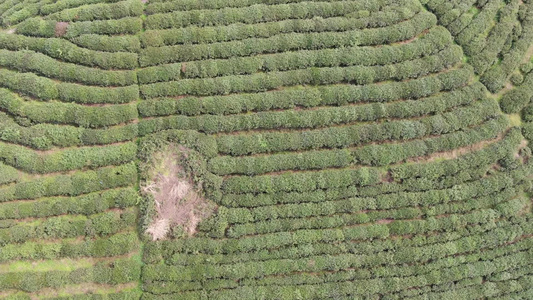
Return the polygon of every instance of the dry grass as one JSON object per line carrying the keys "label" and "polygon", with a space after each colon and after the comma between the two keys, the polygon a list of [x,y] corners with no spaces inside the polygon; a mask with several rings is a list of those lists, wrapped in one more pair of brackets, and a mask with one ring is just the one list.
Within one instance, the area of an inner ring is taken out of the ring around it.
{"label": "dry grass", "polygon": [[202,197],[202,193],[195,185],[190,177],[190,174],[186,174],[179,162],[187,158],[187,149],[181,147],[177,149],[173,147],[169,147],[165,151],[159,152],[154,154],[152,159],[153,163],[153,168],[149,171],[151,180],[142,187],[142,191],[153,196],[155,208],[157,215],[145,232],[151,235],[153,240],[160,240],[166,238],[172,227],[178,225],[182,227],[189,236],[193,235],[196,231],[196,227],[200,221],[210,216],[214,210],[214,206]]}

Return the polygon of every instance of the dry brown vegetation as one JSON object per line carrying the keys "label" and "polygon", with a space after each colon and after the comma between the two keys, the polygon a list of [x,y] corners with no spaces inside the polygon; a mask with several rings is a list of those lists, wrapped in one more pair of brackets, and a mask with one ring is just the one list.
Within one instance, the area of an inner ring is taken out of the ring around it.
{"label": "dry brown vegetation", "polygon": [[196,227],[200,221],[210,216],[214,210],[214,206],[203,197],[201,191],[194,183],[190,176],[184,169],[181,163],[187,158],[188,149],[181,147],[169,147],[163,151],[158,152],[153,155],[152,160],[153,165],[149,173],[150,180],[142,187],[142,191],[153,196],[155,209],[157,214],[146,231],[155,240],[164,239],[168,234],[171,228],[177,225],[182,227],[185,232],[190,236],[196,232]]}

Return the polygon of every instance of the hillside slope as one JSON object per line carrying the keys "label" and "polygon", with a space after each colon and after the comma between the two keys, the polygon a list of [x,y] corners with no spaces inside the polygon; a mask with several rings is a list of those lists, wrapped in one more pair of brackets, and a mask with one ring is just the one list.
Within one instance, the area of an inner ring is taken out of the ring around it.
{"label": "hillside slope", "polygon": [[498,1],[390,0],[366,1],[236,0],[232,1],[98,0],[27,1],[0,0],[0,199],[0,298],[21,299],[333,299],[475,298],[520,299],[532,296],[531,151],[527,143],[533,138],[533,54],[532,1]]}

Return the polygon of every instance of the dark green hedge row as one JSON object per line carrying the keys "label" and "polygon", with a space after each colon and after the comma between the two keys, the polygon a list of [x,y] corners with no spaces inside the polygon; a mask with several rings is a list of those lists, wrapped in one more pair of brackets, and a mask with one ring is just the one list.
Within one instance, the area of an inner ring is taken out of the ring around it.
{"label": "dark green hedge row", "polygon": [[[324,130],[325,135],[334,139],[341,139],[334,147],[365,144],[370,141],[389,142],[399,141],[398,146],[409,145],[413,142],[399,143],[403,141],[426,137],[430,135],[441,135],[467,129],[481,123],[487,119],[496,116],[498,112],[497,104],[492,100],[488,100],[483,104],[475,105],[457,109],[450,112],[413,121],[395,121],[377,125],[351,126],[337,130]],[[348,149],[322,150],[303,152],[293,152],[269,155],[241,157],[221,156],[211,159],[208,164],[209,170],[218,175],[241,174],[254,175],[285,170],[296,170],[319,169],[333,167],[346,167],[350,165],[359,163],[357,157],[366,152],[367,148],[363,146],[362,148]],[[304,132],[298,134],[305,136],[305,142],[318,141],[318,145],[314,143],[310,148],[320,148],[325,138],[314,138]],[[276,146],[281,146],[279,150],[289,150],[292,144],[291,138],[277,139]],[[339,134],[350,135],[354,138],[344,146],[340,144],[347,139],[339,138]],[[260,135],[256,140],[263,141],[263,150],[270,150],[266,141]],[[381,147],[389,147],[385,142]],[[235,148],[243,144],[236,143]]]}
{"label": "dark green hedge row", "polygon": [[[488,223],[470,227],[470,229],[463,227],[456,228],[456,234],[419,235],[411,239],[399,236],[393,239],[359,241],[355,243],[349,240],[344,241],[338,240],[333,243],[329,241],[306,241],[301,238],[300,243],[288,244],[283,242],[283,247],[270,248],[269,251],[261,251],[261,248],[239,252],[235,250],[246,240],[250,239],[259,241],[257,237],[246,237],[224,242],[213,240],[196,243],[182,243],[175,241],[171,241],[156,243],[147,243],[144,260],[148,264],[159,263],[163,258],[168,265],[179,265],[226,264],[232,264],[251,261],[260,261],[292,258],[292,259],[308,257],[312,255],[336,255],[348,252],[357,253],[365,255],[390,255],[390,250],[395,250],[405,254],[411,251],[415,253],[438,254],[432,251],[426,252],[422,250],[465,240],[482,238],[481,246],[485,247],[500,243],[506,240],[512,239],[531,229],[531,225],[525,224],[529,219],[521,218],[517,221],[511,222],[505,219],[497,221],[493,224]],[[343,236],[335,233],[339,230],[324,229],[338,238]],[[319,233],[319,230],[303,230],[298,232]],[[266,237],[276,236],[280,238],[282,234],[267,234]],[[268,247],[263,239],[262,245]],[[310,248],[308,243],[312,243],[314,247]]]}
{"label": "dark green hedge row", "polygon": [[259,92],[276,89],[285,86],[310,84],[315,85],[321,85],[344,82],[349,82],[363,85],[378,81],[395,80],[403,80],[417,77],[431,73],[441,71],[459,62],[462,58],[462,52],[460,46],[453,45],[434,55],[386,66],[362,66],[323,68],[311,68],[299,70],[279,72],[261,73],[250,75],[237,75],[205,79],[187,79],[179,81],[152,84],[141,86],[141,94],[145,99],[157,97],[187,95],[207,96],[212,95],[222,95],[231,93],[250,92]]}
{"label": "dark green hedge row", "polygon": [[120,19],[112,20],[93,21],[75,22],[69,24],[65,38],[71,38],[79,36],[83,34],[91,34],[114,35],[129,34],[133,35],[139,33],[143,28],[143,20],[139,17],[128,17]]}
{"label": "dark green hedge row", "polygon": [[45,100],[58,99],[58,93],[56,83],[52,80],[48,78],[38,76],[32,73],[20,73],[4,69],[0,69],[0,86],[8,88],[30,96]]}
{"label": "dark green hedge row", "polygon": [[97,192],[75,197],[64,197],[44,198],[37,201],[29,201],[0,203],[0,219],[8,219],[39,218],[69,214],[76,214],[89,215],[99,213],[109,209],[118,208],[125,208],[136,205],[139,197],[135,189],[129,188],[114,189]]}
{"label": "dark green hedge row", "polygon": [[[489,249],[480,253],[464,255],[452,260],[448,258],[439,259],[421,266],[399,266],[388,271],[383,268],[376,268],[374,276],[363,277],[360,273],[352,270],[345,272],[344,269],[351,265],[358,265],[359,257],[348,255],[332,257],[312,257],[315,262],[313,266],[305,267],[309,260],[286,260],[266,262],[262,264],[252,264],[231,270],[222,267],[216,272],[231,276],[247,275],[251,280],[242,280],[243,286],[235,286],[233,279],[227,289],[213,290],[208,293],[208,299],[246,299],[257,297],[268,299],[324,299],[343,296],[355,297],[355,295],[366,296],[373,294],[377,296],[430,285],[446,284],[466,278],[487,276],[493,274],[527,266],[530,254],[525,249],[530,245],[523,242],[516,245],[503,246],[495,249]],[[305,270],[310,269],[333,271],[333,275],[317,279],[291,276],[292,280],[286,280],[284,276],[264,276],[276,272],[290,272],[290,270]],[[174,299],[178,294],[172,294],[179,285],[160,283],[158,293],[162,295],[145,294],[144,299]],[[195,299],[207,293],[201,290],[191,292],[179,293],[180,297]],[[203,268],[207,273],[215,268],[206,267],[196,270],[199,274]],[[167,272],[174,275],[178,272],[167,267]],[[255,278],[264,283],[257,285]],[[251,285],[244,285],[247,281]],[[372,259],[376,262],[382,260]],[[263,280],[259,279],[264,277],[268,278]],[[367,260],[372,261],[371,257]]]}
{"label": "dark green hedge row", "polygon": [[280,191],[305,191],[328,188],[348,186],[356,184],[361,186],[377,184],[380,180],[381,171],[374,168],[364,168],[350,169],[326,170],[311,172],[286,173],[279,175],[267,175],[251,177],[239,176],[232,177],[225,179],[222,185],[222,191],[225,193],[261,193],[266,192],[268,193]]}
{"label": "dark green hedge row", "polygon": [[455,173],[465,169],[478,167],[481,165],[492,163],[516,151],[520,143],[524,138],[521,134],[519,129],[514,128],[508,131],[508,132],[501,141],[488,145],[484,148],[470,153],[465,154],[453,160],[438,161],[425,164],[407,164],[391,167],[391,176],[396,180],[401,180],[416,177],[421,178],[434,179]]}
{"label": "dark green hedge row", "polygon": [[133,102],[139,99],[139,89],[138,85],[132,85],[124,87],[117,87],[111,88],[88,86],[70,83],[61,83],[57,85],[59,99],[63,101],[81,103],[89,104],[114,103],[112,104]]}
{"label": "dark green hedge row", "polygon": [[[406,139],[418,136],[424,133],[412,134],[418,130],[428,129],[427,133],[437,134],[441,130],[450,130],[452,125],[443,126],[447,122],[440,117],[433,116],[425,120],[409,121],[395,120],[380,124],[359,124],[296,132],[266,132],[258,134],[224,135],[217,136],[218,152],[235,156],[271,152],[305,150],[323,148],[341,148],[349,146],[358,145],[374,141],[381,141],[389,139]],[[470,86],[461,90],[413,101],[394,102],[390,104],[382,106],[384,113],[373,113],[371,107],[377,108],[375,104],[369,104],[369,110],[360,110],[361,113],[379,117],[398,118],[418,117],[433,113],[437,114],[449,110],[454,107],[469,104],[479,98],[484,97],[483,90]],[[483,101],[487,108],[494,107],[494,101]],[[440,124],[440,129],[429,123]],[[355,114],[360,115],[357,110],[349,110]],[[476,108],[484,107],[477,104]],[[359,104],[359,109],[365,106]],[[370,119],[363,119],[370,122]]]}
{"label": "dark green hedge row", "polygon": [[137,234],[133,233],[120,233],[104,238],[90,239],[80,242],[65,240],[60,243],[50,243],[28,242],[20,244],[10,244],[3,247],[0,256],[0,261],[4,262],[12,260],[33,260],[87,257],[107,257],[123,255],[134,251],[138,249],[138,239]]}
{"label": "dark green hedge row", "polygon": [[[468,200],[468,197],[476,197],[481,192],[488,194],[507,188],[513,188],[516,184],[511,177],[505,174],[490,176],[480,180],[467,183],[460,183],[453,187],[436,190],[410,192],[401,190],[388,194],[382,194],[370,195],[368,199],[362,195],[365,191],[352,189],[330,189],[299,193],[276,193],[255,195],[251,194],[225,194],[221,199],[221,204],[227,207],[256,207],[280,204],[303,203],[313,202],[317,203],[342,199],[348,199],[359,196],[359,201],[375,201],[385,208],[415,205],[427,206],[433,204],[454,201]],[[490,165],[502,158],[513,153],[517,145],[509,139],[500,142],[483,149],[463,156],[457,159],[423,165],[419,168],[429,173],[433,167],[442,169],[446,166],[466,161],[470,158],[477,159],[478,163],[465,166],[465,170],[471,167],[487,170]],[[438,178],[445,175],[437,171],[434,176]],[[457,188],[461,188],[462,193],[456,193]],[[452,170],[451,176],[459,171]]]}
{"label": "dark green hedge row", "polygon": [[71,39],[70,41],[84,48],[97,51],[114,52],[139,52],[141,48],[139,37],[129,35],[113,36],[93,34],[84,34]]}
{"label": "dark green hedge row", "polygon": [[137,179],[137,169],[134,163],[129,163],[124,165],[102,168],[97,170],[85,171],[77,171],[69,175],[56,175],[43,177],[32,179],[12,185],[4,187],[0,189],[0,202],[4,202],[21,199],[34,199],[43,197],[58,196],[75,196],[87,193],[113,188],[133,185]]}
{"label": "dark green hedge row", "polygon": [[59,12],[49,15],[48,18],[59,21],[72,22],[116,19],[139,16],[143,13],[144,6],[142,2],[134,0],[126,0],[115,3],[101,3],[73,8],[62,10]]}
{"label": "dark green hedge row", "polygon": [[[161,30],[147,30],[139,36],[144,47],[157,47],[167,45],[224,42],[254,38],[268,38],[279,34],[297,32],[301,33],[305,32],[309,33],[314,32],[339,32],[357,29],[361,29],[391,25],[410,18],[420,11],[420,6],[416,5],[414,7],[393,13],[387,12],[373,12],[366,16],[362,16],[355,18],[346,15],[341,17],[286,20],[274,22],[267,22],[252,24],[235,23],[224,26],[200,27],[194,26]],[[181,2],[172,2],[178,4]]]}
{"label": "dark green hedge row", "polygon": [[[122,123],[137,119],[138,115],[136,105],[132,104],[124,105],[86,106],[73,103],[50,102],[42,103],[35,101],[25,101],[9,91],[5,89],[0,89],[0,108],[14,115],[26,118],[39,123],[50,123],[73,124],[85,127],[103,127]],[[95,140],[105,140],[105,136],[100,136]],[[85,138],[90,138],[90,134]]]}
{"label": "dark green hedge row", "polygon": [[363,30],[353,30],[341,32],[297,33],[282,34],[263,39],[259,38],[252,38],[240,41],[236,41],[208,44],[182,45],[158,47],[149,47],[140,52],[140,65],[144,67],[166,63],[218,58],[227,58],[237,56],[249,56],[264,53],[282,52],[301,49],[318,49],[348,46],[380,44],[380,45],[409,39],[436,25],[435,16],[429,13],[421,13],[408,20],[388,27]]}
{"label": "dark green hedge row", "polygon": [[97,262],[94,266],[81,268],[70,270],[31,271],[11,272],[4,273],[0,280],[0,288],[20,290],[28,292],[35,292],[45,288],[59,288],[68,285],[74,285],[92,282],[102,284],[114,285],[136,281],[140,278],[141,268],[140,264],[135,260],[131,258],[122,258],[111,261],[105,261]]}
{"label": "dark green hedge row", "polygon": [[[348,226],[349,224],[343,225],[343,219],[353,224],[358,223],[369,223],[384,219],[415,219],[419,217],[437,216],[452,213],[466,212],[480,208],[489,208],[512,199],[520,192],[511,187],[503,190],[497,189],[505,185],[494,181],[495,176],[457,186],[466,188],[462,195],[453,195],[453,189],[440,190],[428,192],[387,194],[374,197],[358,198],[360,197],[337,200],[301,203],[278,204],[269,206],[262,206],[250,208],[229,208],[222,212],[226,217],[229,224],[242,224],[279,219],[285,219],[286,225],[300,226],[307,221],[292,219],[320,216],[332,216],[328,221],[322,221],[317,218],[308,220],[307,227],[317,223],[327,227],[282,229],[282,231],[290,231],[300,229],[315,229]],[[275,231],[280,231],[281,224],[275,225],[270,226],[265,224],[251,224],[247,231],[254,227],[265,231],[255,233],[250,231],[249,235],[267,233],[270,227]],[[497,184],[494,188],[486,189],[485,185],[490,181]],[[237,231],[230,229],[228,233],[236,235]],[[519,197],[520,201],[524,203],[524,197]],[[338,221],[333,221],[336,217],[340,217]],[[328,225],[329,221],[337,225]],[[237,234],[234,238],[242,234]],[[349,215],[340,215],[344,213]]]}
{"label": "dark green hedge row", "polygon": [[[427,236],[420,235],[410,239],[398,236],[394,239],[358,241],[356,245],[351,241],[338,242],[334,244],[324,243],[313,243],[313,248],[305,244],[298,244],[262,251],[226,254],[182,253],[177,249],[171,246],[162,248],[158,244],[151,243],[146,245],[150,252],[145,254],[145,263],[149,264],[156,263],[163,259],[166,264],[177,266],[187,265],[192,266],[206,264],[232,264],[253,261],[277,260],[290,258],[295,259],[311,256],[326,255],[337,255],[349,252],[365,255],[391,255],[385,253],[395,249],[399,257],[404,261],[410,257],[404,257],[410,252],[417,253],[412,261],[420,260],[424,262],[431,256],[436,257],[444,254],[443,249],[437,250],[444,245],[451,245],[468,241],[480,241],[467,247],[477,246],[482,248],[511,241],[532,227],[523,223],[528,220],[521,219],[517,223],[504,219],[493,225],[480,226],[472,227],[470,231],[466,228],[457,228],[455,234],[442,234]],[[153,258],[150,254],[157,254]]]}
{"label": "dark green hedge row", "polygon": [[29,127],[19,125],[11,118],[4,113],[0,111],[0,140],[27,146],[40,150],[48,150],[54,146],[61,147],[108,144],[132,140],[137,136],[137,124],[130,124],[102,129],[91,129],[66,125],[46,124],[40,124]]}
{"label": "dark green hedge row", "polygon": [[[0,18],[2,25],[8,27],[23,21],[28,18],[36,16],[39,12],[40,3],[34,3],[38,1],[3,1],[3,4],[6,4],[9,9],[2,13]],[[12,2],[20,2],[15,4]],[[10,7],[9,5],[13,5]]]}
{"label": "dark green hedge row", "polygon": [[137,83],[137,77],[135,71],[110,71],[86,67],[70,63],[66,63],[53,59],[48,56],[43,54],[25,50],[13,52],[6,50],[0,50],[0,66],[15,69],[21,72],[34,72],[46,77],[50,77],[65,81],[76,82],[90,85],[113,86],[123,86],[132,85]]}
{"label": "dark green hedge row", "polygon": [[10,183],[15,182],[19,179],[19,175],[18,171],[14,168],[10,166],[0,163],[0,185],[2,185]]}
{"label": "dark green hedge row", "polygon": [[[454,2],[446,0],[423,0],[422,3],[426,5],[429,10],[435,13],[438,17],[440,22],[443,26],[452,27],[451,24],[458,21],[459,19],[467,17],[470,13],[468,10],[475,4],[476,0],[467,0],[458,2],[454,0]],[[451,31],[453,36],[459,32],[455,31]],[[468,22],[470,24],[470,18]]]}
{"label": "dark green hedge row", "polygon": [[115,290],[109,291],[95,291],[91,294],[87,293],[79,294],[71,294],[67,296],[59,296],[46,299],[49,300],[66,300],[64,299],[73,300],[137,300],[142,298],[142,292],[139,288],[135,287],[131,288],[122,289],[119,291]]}
{"label": "dark green hedge row", "polygon": [[[487,28],[493,28],[494,20],[500,9],[502,4],[503,4],[503,0],[492,0],[485,4],[480,11],[468,26],[455,36],[457,42],[461,45],[467,45],[479,36],[484,34],[487,30]],[[464,51],[468,54],[476,54],[467,50],[466,50]],[[466,49],[469,49],[469,46],[466,46]]]}
{"label": "dark green hedge row", "polygon": [[516,22],[516,17],[519,6],[518,0],[515,0],[504,7],[499,13],[499,21],[491,30],[487,38],[485,39],[481,38],[476,39],[477,43],[466,43],[463,48],[467,54],[471,54],[471,59],[470,62],[478,74],[483,74],[498,59],[498,55],[502,52],[504,45],[511,35]]}
{"label": "dark green hedge row", "polygon": [[[363,6],[370,6],[356,2],[331,1],[333,2],[301,2],[285,4],[275,4],[269,5],[260,3],[244,7],[225,7],[214,10],[204,10],[176,11],[169,13],[157,14],[149,15],[145,21],[146,29],[162,29],[176,27],[183,27],[195,25],[200,27],[205,26],[215,26],[226,25],[234,23],[243,23],[248,24],[277,21],[289,19],[308,19],[312,17],[331,17],[340,16],[360,10]],[[375,3],[373,11],[379,9],[379,3]]]}
{"label": "dark green hedge row", "polygon": [[522,23],[522,33],[516,41],[513,41],[512,48],[507,52],[503,54],[503,58],[500,63],[492,66],[479,80],[484,83],[491,92],[496,93],[504,87],[509,77],[519,66],[522,62],[527,51],[533,42],[533,3],[529,2],[525,2],[525,5],[527,12],[525,19]]}
{"label": "dark green hedge row", "polygon": [[212,136],[200,133],[194,130],[166,130],[140,138],[139,143],[138,156],[141,160],[146,161],[152,153],[163,147],[167,143],[179,144],[190,149],[193,149],[205,157],[210,158],[216,157],[218,153],[215,140]]}
{"label": "dark green hedge row", "polygon": [[96,4],[104,2],[107,3],[111,3],[121,1],[119,0],[63,0],[58,2],[50,3],[44,3],[40,8],[40,15],[47,15],[67,9],[77,7],[84,5]]}
{"label": "dark green hedge row", "polygon": [[144,84],[157,82],[164,81],[162,82],[171,81],[176,81],[181,79],[182,75],[182,70],[186,70],[186,66],[180,63],[176,63],[172,64],[168,64],[157,66],[153,66],[137,70],[139,84]]}
{"label": "dark green hedge row", "polygon": [[[226,231],[226,236],[232,238],[238,238],[242,236],[307,229],[322,229],[349,226],[363,226],[367,224],[384,220],[405,220],[435,216],[439,217],[449,214],[461,214],[468,213],[474,210],[491,208],[495,206],[499,209],[504,210],[509,217],[513,213],[518,213],[527,206],[527,198],[523,197],[510,200],[515,194],[512,192],[475,199],[471,199],[464,203],[445,204],[437,205],[424,209],[414,207],[395,209],[381,210],[365,209],[365,212],[355,213],[344,208],[344,204],[348,209],[350,204],[345,201],[337,201],[333,203],[323,203],[326,205],[295,205],[303,207],[287,207],[289,217],[285,217],[284,213],[278,214],[277,209],[267,210],[261,210],[269,219],[233,225]],[[257,213],[253,213],[254,218]],[[430,214],[426,214],[429,210]]]}
{"label": "dark green hedge row", "polygon": [[[276,109],[288,109],[296,107],[313,107],[327,105],[341,105],[350,103],[369,102],[386,102],[401,99],[415,99],[429,96],[438,92],[452,90],[467,84],[472,74],[471,68],[461,68],[401,82],[386,82],[361,86],[351,85],[339,85],[299,88],[285,88],[279,91],[274,91],[250,94],[235,94],[224,96],[215,96],[198,98],[194,97],[186,97],[178,100],[170,98],[165,98],[141,101],[138,105],[140,115],[145,117],[171,115],[171,114],[190,115],[210,114],[219,115],[234,114],[255,111],[266,111]],[[475,85],[482,88],[480,84]]]}
{"label": "dark green hedge row", "polygon": [[[441,176],[436,180],[432,179],[406,180],[402,183],[398,183],[366,187],[349,186],[345,188],[331,188],[306,192],[278,192],[266,194],[225,194],[220,201],[222,205],[232,207],[255,207],[269,205],[283,204],[334,201],[356,197],[363,203],[368,203],[373,208],[378,203],[381,208],[400,207],[415,205],[427,206],[438,203],[447,203],[451,201],[463,201],[497,192],[506,189],[510,192],[514,190],[518,191],[529,186],[522,184],[525,176],[530,172],[528,168],[519,168],[508,173],[497,173],[493,175],[486,175],[487,171],[501,158],[508,156],[514,157],[515,144],[496,154],[490,153],[492,149],[478,155],[481,159],[489,162],[466,166],[465,170],[480,173],[477,177],[470,176],[464,177],[458,172],[453,172],[447,176],[453,179],[449,182],[444,181]],[[428,210],[424,213],[435,216],[437,210]],[[439,164],[457,162],[453,160],[447,160]],[[431,164],[426,170],[431,171]],[[426,186],[419,184],[423,182]],[[467,159],[467,155],[462,158]],[[461,193],[456,192],[461,189]]]}
{"label": "dark green hedge row", "polygon": [[[252,5],[263,4],[263,1],[257,0],[243,0],[233,1],[230,3],[225,3],[224,1],[216,0],[203,1],[201,2],[191,0],[183,1],[165,1],[158,0],[154,1],[150,1],[147,5],[146,10],[146,14],[151,14],[175,11],[203,10],[206,9],[216,9],[232,7],[234,8],[252,6]],[[359,10],[377,11],[385,5],[388,4],[390,5],[390,1],[382,0],[378,1],[373,1],[357,3],[360,5]],[[273,5],[278,4],[297,3],[304,2],[301,0],[272,0],[267,3]],[[328,0],[331,2],[335,2],[335,0]]]}
{"label": "dark green hedge row", "polygon": [[[273,260],[258,262],[250,262],[225,265],[213,265],[209,264],[180,267],[161,265],[146,265],[143,274],[143,280],[173,281],[177,282],[216,278],[225,278],[235,280],[248,278],[252,279],[272,275],[284,275],[293,272],[318,272],[326,270],[335,271],[351,268],[362,268],[384,264],[393,260],[394,253],[384,253],[378,256],[370,255],[347,254],[334,256],[313,256],[308,258]],[[455,222],[464,226],[470,223],[474,224],[486,218],[494,220],[494,211],[489,209],[466,215],[452,215],[456,218],[445,217],[438,219],[432,219],[428,221],[421,221],[427,229],[450,226]],[[387,225],[373,224],[375,225],[359,226],[345,230],[346,234],[345,238],[349,239],[358,235],[372,237],[388,237]],[[527,265],[526,254],[522,259],[521,263],[515,261],[515,264]],[[314,260],[316,264],[307,264],[310,259]],[[315,236],[319,236],[321,231],[315,231]],[[435,253],[437,257],[442,255],[445,253]],[[397,257],[401,260],[409,260],[409,259]],[[430,264],[438,264],[439,260]],[[456,264],[464,263],[459,260]],[[508,268],[513,269],[512,263]],[[391,222],[393,224],[404,221]],[[355,284],[351,280],[350,284]],[[421,254],[422,258],[426,255]],[[531,245],[530,241],[527,245]]]}
{"label": "dark green hedge row", "polygon": [[356,150],[353,154],[358,164],[372,166],[383,166],[403,161],[411,158],[415,158],[428,155],[439,152],[451,151],[463,147],[472,146],[478,143],[497,138],[508,126],[508,121],[504,116],[488,121],[476,127],[470,128],[466,130],[445,134],[440,136],[423,140],[416,140],[403,143],[394,144],[372,145],[366,146]]}
{"label": "dark green hedge row", "polygon": [[64,61],[87,66],[98,67],[105,69],[134,69],[138,66],[137,53],[117,52],[118,53],[96,51],[83,48],[76,45],[64,39],[54,38],[36,38],[19,35],[0,33],[0,48],[16,51],[23,49],[39,52]]}
{"label": "dark green hedge row", "polygon": [[45,239],[72,238],[80,236],[106,236],[120,232],[136,225],[137,212],[134,208],[118,211],[108,211],[88,216],[78,215],[71,216],[71,215],[60,216],[34,220],[30,222],[19,222],[12,227],[0,229],[0,245],[4,245],[12,243],[20,243],[36,239]]}
{"label": "dark green hedge row", "polygon": [[67,171],[83,168],[95,168],[112,165],[117,165],[135,160],[137,149],[135,142],[127,142],[122,144],[103,146],[72,148],[59,150],[52,153],[40,153],[22,146],[0,142],[0,157],[5,163],[25,172],[34,173],[47,173]]}
{"label": "dark green hedge row", "polygon": [[57,83],[46,77],[38,76],[32,73],[20,73],[1,68],[0,73],[1,86],[41,99],[46,100],[57,99],[68,102],[87,103],[91,104],[110,103],[126,103],[134,101],[139,98],[139,88],[137,84],[124,87],[109,88],[83,85],[63,82]]}
{"label": "dark green hedge row", "polygon": [[16,27],[16,33],[22,35],[40,37],[52,37],[56,36],[56,28],[57,22],[53,20],[46,20],[39,18],[31,18],[25,20]]}
{"label": "dark green hedge row", "polygon": [[386,65],[415,59],[419,57],[434,54],[452,43],[452,38],[444,27],[436,27],[420,38],[411,43],[392,46],[388,45],[379,48],[369,47],[353,47],[330,49],[297,51],[247,57],[241,57],[222,60],[213,60],[197,61],[152,67],[139,70],[139,83],[147,83],[176,80],[181,77],[188,78],[204,78],[244,74],[251,74],[261,71],[267,72],[293,70],[314,67],[365,66]]}
{"label": "dark green hedge row", "polygon": [[[382,210],[370,207],[361,208],[356,204],[359,198],[332,202],[299,204],[269,207],[262,207],[258,209],[254,209],[249,212],[243,211],[232,211],[231,217],[248,217],[249,224],[241,221],[227,229],[226,235],[230,238],[237,238],[251,235],[307,229],[322,229],[367,224],[387,220],[405,220],[430,217],[435,216],[439,217],[448,214],[464,214],[475,210],[496,207],[505,211],[508,216],[512,213],[517,213],[527,205],[527,198],[523,197],[512,199],[516,194],[514,190],[504,191],[504,192],[459,203],[439,204],[425,208],[411,207]],[[280,207],[285,209],[280,211]]]}
{"label": "dark green hedge row", "polygon": [[530,72],[525,78],[521,85],[510,90],[506,92],[503,95],[500,101],[500,105],[503,112],[510,114],[511,113],[518,113],[528,105],[533,97],[533,72]]}
{"label": "dark green hedge row", "polygon": [[[395,102],[388,104],[377,103],[336,107],[323,107],[316,109],[299,111],[291,110],[264,112],[253,114],[222,116],[205,115],[192,117],[180,116],[141,120],[139,124],[139,134],[143,135],[171,128],[180,129],[192,129],[209,133],[226,132],[261,129],[290,128],[294,129],[317,128],[356,122],[374,121],[389,117],[403,118],[421,116],[426,114],[442,112],[458,105],[466,105],[483,95],[477,87],[468,87],[463,90],[421,100],[408,100],[404,102]],[[325,136],[322,132],[330,132],[342,133],[350,129],[336,128],[310,132],[316,136],[323,136],[327,140],[314,145],[306,135],[311,133],[265,133],[261,136],[220,136],[220,150],[224,153],[241,153],[274,151],[279,148],[288,149],[294,149],[342,145],[349,145],[361,140],[371,140],[373,136],[366,136],[357,132],[345,133],[346,137],[341,143]],[[294,144],[289,141],[272,141],[273,146],[269,148],[265,137],[270,137],[289,136],[298,139],[300,135],[301,142]],[[380,124],[370,124],[363,127],[370,131],[394,125]],[[241,144],[237,147],[232,147],[233,143],[245,141],[248,143]],[[340,139],[340,134],[335,137]]]}

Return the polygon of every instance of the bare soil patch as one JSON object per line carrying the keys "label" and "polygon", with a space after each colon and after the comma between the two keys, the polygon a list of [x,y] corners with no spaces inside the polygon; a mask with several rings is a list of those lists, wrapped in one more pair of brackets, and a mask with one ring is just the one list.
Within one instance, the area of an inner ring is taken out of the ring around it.
{"label": "bare soil patch", "polygon": [[153,196],[156,215],[149,226],[146,231],[151,236],[153,240],[158,240],[165,239],[173,227],[177,226],[181,226],[184,232],[190,236],[194,235],[197,226],[200,221],[210,216],[214,210],[214,205],[204,198],[200,188],[196,186],[191,177],[184,169],[182,163],[187,157],[188,148],[170,146],[163,151],[154,154],[152,158],[153,163],[153,167],[149,172],[149,177],[151,180],[142,187],[142,191]]}
{"label": "bare soil patch", "polygon": [[60,37],[66,34],[69,23],[67,22],[57,22],[55,26],[55,35],[56,37]]}

